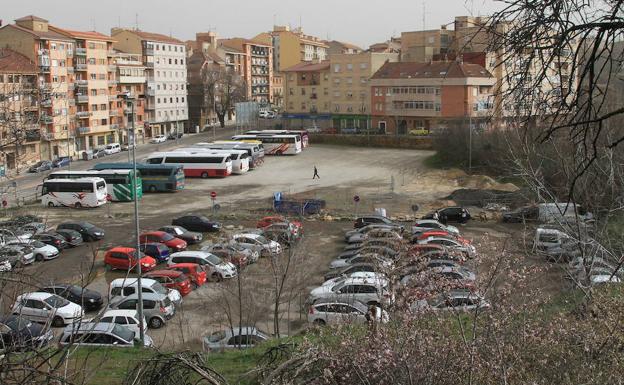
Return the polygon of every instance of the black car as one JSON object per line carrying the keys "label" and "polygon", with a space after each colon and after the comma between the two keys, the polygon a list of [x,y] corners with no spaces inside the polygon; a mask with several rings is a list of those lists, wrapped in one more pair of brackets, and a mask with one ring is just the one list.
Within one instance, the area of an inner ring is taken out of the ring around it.
{"label": "black car", "polygon": [[472,218],[468,210],[462,207],[447,207],[445,208],[436,210],[426,215],[421,219],[434,219],[439,221],[444,224],[449,222],[464,223],[468,222]]}
{"label": "black car", "polygon": [[391,220],[386,217],[379,215],[368,215],[362,216],[357,218],[354,223],[354,228],[357,229],[364,227],[371,224],[383,224],[396,225]]}
{"label": "black car", "polygon": [[16,315],[0,316],[0,333],[2,341],[2,349],[7,351],[14,350],[21,350],[25,348],[44,346],[53,339],[53,333],[42,324],[34,323],[27,319]]}
{"label": "black car", "polygon": [[177,218],[172,221],[172,225],[177,226],[181,226],[191,231],[204,232],[218,232],[221,228],[221,224],[218,222],[209,220],[208,218],[202,215],[186,215],[181,217]]}
{"label": "black car", "polygon": [[377,271],[375,265],[370,263],[357,263],[345,267],[341,269],[337,269],[337,271],[332,271],[328,273],[324,276],[325,281],[344,275],[348,275],[357,272],[373,272]]}
{"label": "black car", "polygon": [[44,171],[51,170],[53,166],[51,161],[43,160],[42,160],[31,166],[28,170],[28,172],[32,173],[36,173]]}
{"label": "black car", "polygon": [[102,307],[103,301],[101,294],[95,290],[86,289],[76,285],[64,284],[53,284],[40,288],[39,291],[55,294],[81,306],[86,310],[84,311],[96,310]]}
{"label": "black car", "polygon": [[167,137],[168,140],[175,140],[176,138],[178,139],[183,137],[183,132],[177,132],[179,133],[173,132],[171,132]]}
{"label": "black car", "polygon": [[529,206],[525,207],[521,207],[514,210],[505,212],[502,214],[502,218],[503,222],[515,223],[519,223],[527,221],[537,221],[539,214],[539,208],[536,206]]}
{"label": "black car", "polygon": [[158,229],[159,231],[163,231],[173,236],[183,240],[190,244],[195,244],[201,242],[203,238],[202,234],[198,232],[189,231],[185,228],[181,226],[164,226]]}
{"label": "black car", "polygon": [[64,237],[65,241],[71,246],[74,247],[81,245],[83,242],[83,238],[80,232],[76,231],[77,230],[65,229],[57,229],[57,231],[56,231],[60,236]]}
{"label": "black car", "polygon": [[78,222],[66,222],[61,224],[57,226],[57,230],[67,229],[76,231],[80,233],[82,237],[85,242],[93,241],[103,239],[105,234],[103,230],[88,222],[84,221]]}
{"label": "black car", "polygon": [[41,242],[55,247],[60,250],[65,248],[69,246],[63,236],[55,232],[43,233],[34,235],[32,238]]}

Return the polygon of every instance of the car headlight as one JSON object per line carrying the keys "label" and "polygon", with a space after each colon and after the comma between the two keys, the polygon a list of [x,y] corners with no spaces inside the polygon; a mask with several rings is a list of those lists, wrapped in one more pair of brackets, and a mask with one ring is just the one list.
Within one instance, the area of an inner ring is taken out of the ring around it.
{"label": "car headlight", "polygon": [[87,300],[89,301],[87,302],[91,302],[92,303],[96,301],[94,298],[91,298]]}

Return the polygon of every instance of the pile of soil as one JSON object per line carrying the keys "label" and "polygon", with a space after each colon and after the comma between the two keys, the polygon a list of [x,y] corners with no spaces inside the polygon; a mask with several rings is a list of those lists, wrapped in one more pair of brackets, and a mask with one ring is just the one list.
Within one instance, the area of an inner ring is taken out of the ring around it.
{"label": "pile of soil", "polygon": [[467,206],[485,207],[488,203],[495,203],[515,207],[526,203],[529,201],[527,192],[522,190],[512,191],[508,191],[493,189],[471,189],[465,188],[453,191],[446,199],[456,202],[458,205]]}

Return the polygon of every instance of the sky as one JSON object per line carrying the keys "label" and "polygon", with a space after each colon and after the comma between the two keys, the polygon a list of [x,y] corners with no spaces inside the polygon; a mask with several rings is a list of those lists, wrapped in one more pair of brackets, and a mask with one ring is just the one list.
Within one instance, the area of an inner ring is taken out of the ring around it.
{"label": "sky", "polygon": [[305,33],[324,39],[337,40],[353,43],[366,48],[371,44],[388,40],[390,36],[399,36],[402,31],[422,30],[424,25],[426,29],[434,29],[453,21],[454,16],[467,15],[488,15],[502,6],[494,0],[272,0],[243,0],[235,1],[213,0],[0,0],[3,4],[0,13],[3,24],[10,23],[17,18],[32,14],[48,20],[55,26],[71,29],[89,31],[95,30],[110,35],[110,27],[138,27],[142,30],[170,35],[182,40],[194,39],[195,32],[216,31],[220,37],[238,37],[251,38],[259,33],[271,30],[274,24],[289,25],[294,28],[301,25]]}

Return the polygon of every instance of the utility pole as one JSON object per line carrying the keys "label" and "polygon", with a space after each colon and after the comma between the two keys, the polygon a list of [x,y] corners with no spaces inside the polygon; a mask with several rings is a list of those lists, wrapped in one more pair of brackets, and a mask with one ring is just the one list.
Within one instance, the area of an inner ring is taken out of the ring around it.
{"label": "utility pole", "polygon": [[469,167],[468,165],[469,171],[470,176],[472,173],[471,168],[472,170],[472,117],[469,110],[469,113],[469,160]]}

